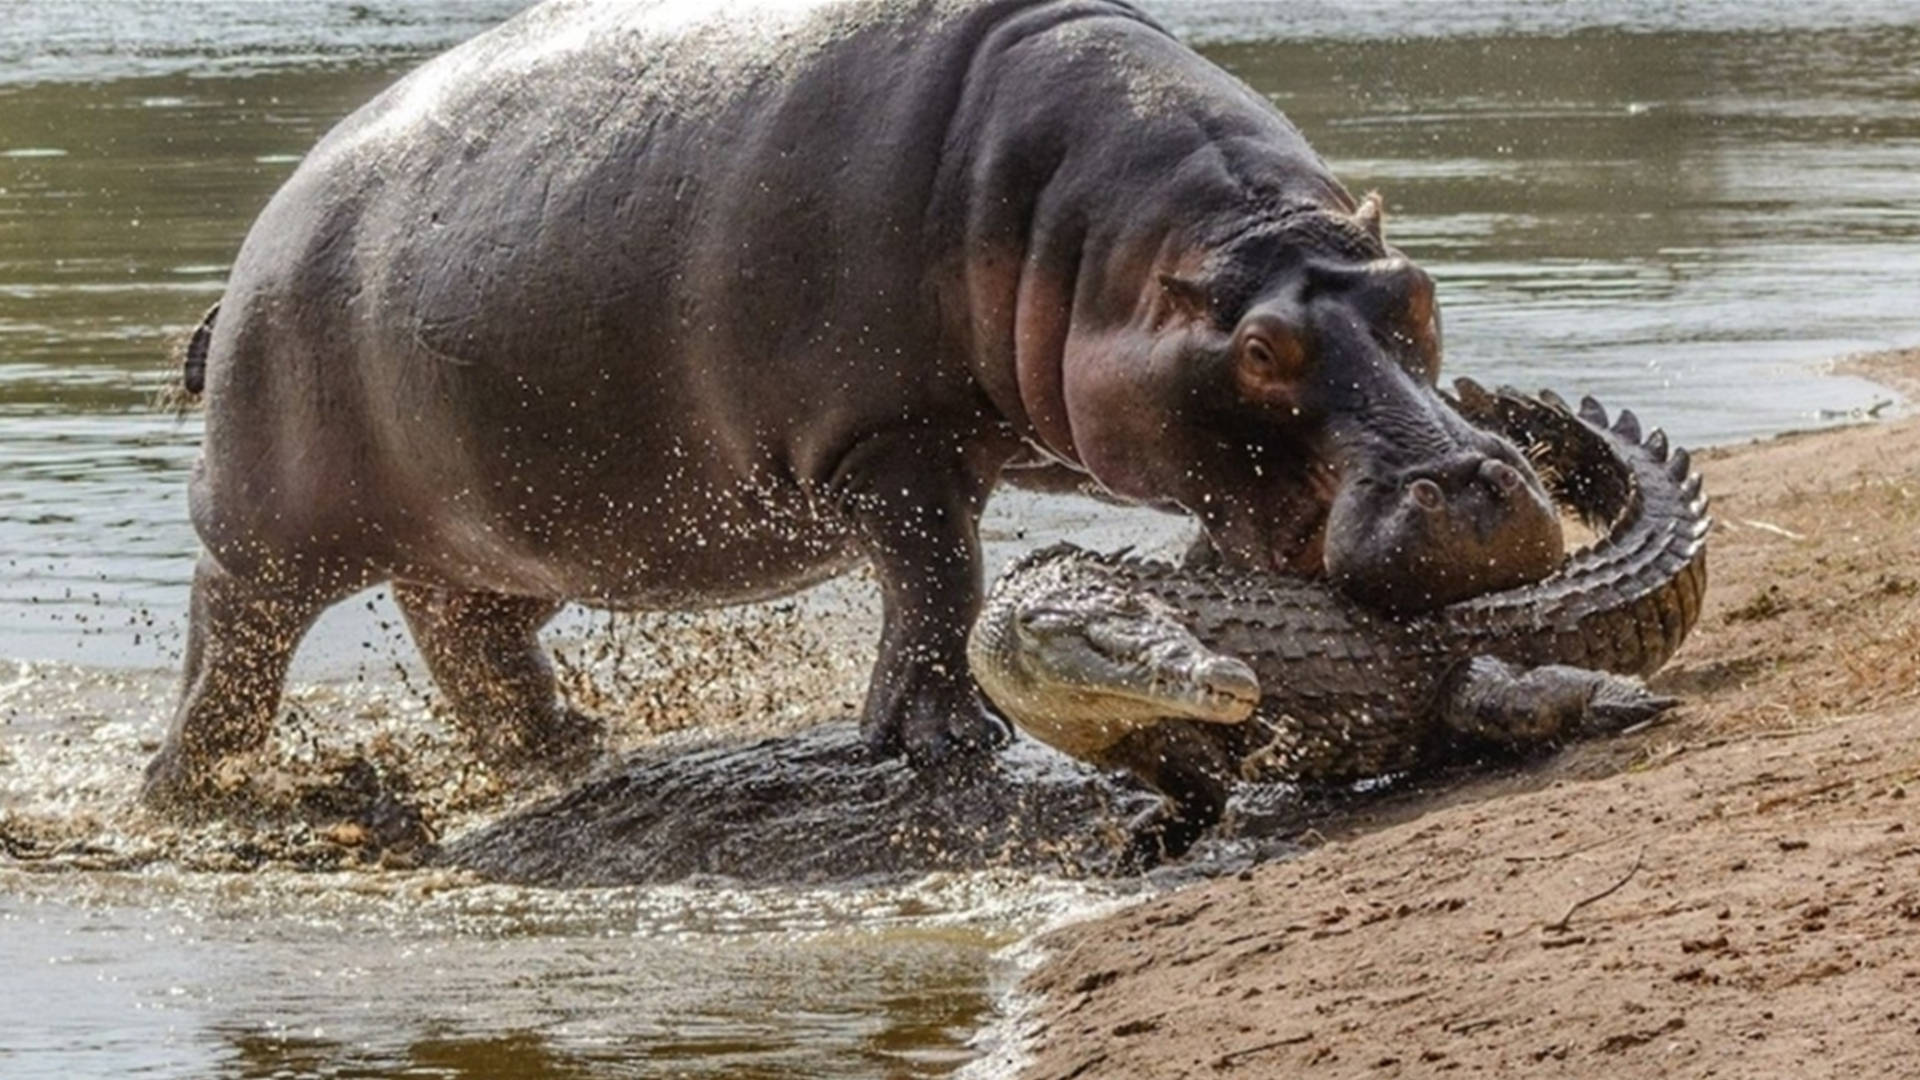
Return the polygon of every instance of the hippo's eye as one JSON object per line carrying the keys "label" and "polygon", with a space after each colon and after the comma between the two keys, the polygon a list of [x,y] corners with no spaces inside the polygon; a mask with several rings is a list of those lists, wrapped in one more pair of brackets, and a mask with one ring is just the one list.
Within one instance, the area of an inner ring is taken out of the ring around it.
{"label": "hippo's eye", "polygon": [[1297,338],[1284,332],[1273,333],[1263,329],[1245,333],[1240,342],[1237,369],[1242,388],[1249,396],[1274,402],[1291,398],[1295,387],[1306,366],[1305,351]]}
{"label": "hippo's eye", "polygon": [[1244,343],[1246,362],[1268,378],[1291,378],[1304,366],[1304,355],[1299,343],[1290,336],[1276,338],[1261,334],[1250,334]]}

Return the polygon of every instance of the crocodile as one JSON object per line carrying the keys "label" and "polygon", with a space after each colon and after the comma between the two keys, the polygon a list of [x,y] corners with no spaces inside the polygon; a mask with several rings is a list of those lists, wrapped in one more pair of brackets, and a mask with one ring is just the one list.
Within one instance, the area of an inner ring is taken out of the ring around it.
{"label": "crocodile", "polygon": [[1465,418],[1523,445],[1558,501],[1597,534],[1540,581],[1476,596],[1425,613],[1395,614],[1363,605],[1321,581],[1052,546],[1019,560],[998,579],[968,642],[970,671],[1000,712],[1029,735],[1091,765],[1128,770],[1164,799],[1134,822],[1128,857],[1143,867],[1182,854],[1221,817],[1235,779],[1333,785],[1412,772],[1468,751],[1524,751],[1650,719],[1676,703],[1640,683],[1669,659],[1697,620],[1706,586],[1707,501],[1688,454],[1657,429],[1645,436],[1630,409],[1613,418],[1590,397],[1575,408],[1550,391],[1534,397],[1461,379],[1448,401]]}

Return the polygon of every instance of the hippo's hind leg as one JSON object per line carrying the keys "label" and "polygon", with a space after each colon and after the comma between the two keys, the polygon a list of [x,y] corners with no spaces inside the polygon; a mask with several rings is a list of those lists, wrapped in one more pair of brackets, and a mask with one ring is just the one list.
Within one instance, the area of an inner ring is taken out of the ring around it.
{"label": "hippo's hind leg", "polygon": [[166,742],[147,768],[142,800],[159,809],[189,809],[213,795],[215,766],[225,757],[259,749],[269,737],[290,661],[301,638],[321,611],[363,584],[357,580],[315,573],[296,574],[265,570],[244,578],[229,571],[210,554],[200,557],[193,580],[181,695]]}
{"label": "hippo's hind leg", "polygon": [[459,591],[395,581],[393,593],[429,671],[482,758],[495,768],[564,771],[581,765],[596,749],[603,726],[596,720],[566,707],[559,701],[553,667],[537,639],[539,629],[561,608],[557,601],[492,593]]}

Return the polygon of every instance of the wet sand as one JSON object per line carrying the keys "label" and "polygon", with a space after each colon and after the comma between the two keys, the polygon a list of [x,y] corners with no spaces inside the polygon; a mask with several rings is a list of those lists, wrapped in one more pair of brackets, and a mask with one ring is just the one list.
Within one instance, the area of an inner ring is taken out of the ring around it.
{"label": "wet sand", "polygon": [[[1708,605],[1692,639],[1655,683],[1688,701],[1668,724],[1575,748],[1534,766],[1399,795],[1316,828],[1311,853],[1058,931],[1039,942],[1048,958],[1024,984],[1034,1002],[1018,1026],[1030,1055],[1022,1077],[1343,1076],[1509,1075],[1618,1077],[1830,1075],[1913,1076],[1920,1039],[1920,567],[1920,419],[1909,418],[1710,451],[1701,462],[1716,514]],[[1920,388],[1920,349],[1855,358],[1845,365],[1911,394]]]}

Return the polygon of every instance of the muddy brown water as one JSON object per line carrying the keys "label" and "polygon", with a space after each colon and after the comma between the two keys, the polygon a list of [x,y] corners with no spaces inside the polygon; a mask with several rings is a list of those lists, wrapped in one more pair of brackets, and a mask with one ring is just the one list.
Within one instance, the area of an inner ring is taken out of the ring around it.
{"label": "muddy brown water", "polygon": [[[234,854],[266,847],[296,854],[324,846],[301,824],[173,830],[146,820],[130,803],[140,764],[164,726],[194,544],[182,501],[198,427],[148,408],[174,342],[213,298],[251,217],[324,129],[420,59],[514,11],[518,0],[374,0],[366,3],[124,0],[105,5],[0,3],[0,839],[0,1076],[935,1076],[980,1058],[1015,964],[997,952],[1046,922],[1110,902],[1123,890],[1027,872],[940,875],[889,887],[753,889],[711,880],[664,888],[559,890],[488,884],[461,873]],[[1848,351],[1920,343],[1920,12],[1907,3],[1589,3],[1363,3],[1166,2],[1149,6],[1287,111],[1351,186],[1386,192],[1392,236],[1440,279],[1451,369],[1490,381],[1594,393],[1700,445],[1845,420],[1893,399],[1887,390],[1822,371],[1819,361]],[[869,591],[852,581],[803,602],[718,618],[663,617],[616,625],[575,613],[553,632],[575,661],[574,691],[612,714],[622,746],[690,737],[684,729],[781,730],[842,713],[858,691],[872,636]],[[407,768],[447,836],[496,817],[517,800],[466,762],[440,723],[386,599],[375,594],[329,615],[299,660],[288,729],[262,770],[295,783],[330,754],[362,751]],[[1175,543],[1176,523],[1077,503],[1006,497],[989,522],[995,560],[1051,536],[1107,545]]]}

